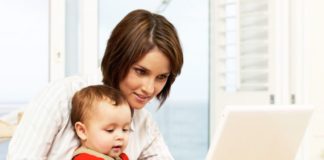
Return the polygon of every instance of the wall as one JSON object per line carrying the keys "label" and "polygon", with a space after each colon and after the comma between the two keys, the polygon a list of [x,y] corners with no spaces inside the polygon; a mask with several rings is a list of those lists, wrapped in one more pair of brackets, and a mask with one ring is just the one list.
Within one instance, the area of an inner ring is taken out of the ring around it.
{"label": "wall", "polygon": [[318,0],[304,0],[304,52],[306,60],[307,71],[305,77],[307,81],[305,92],[307,92],[306,102],[313,104],[316,108],[311,125],[311,130],[310,135],[311,135],[309,152],[310,154],[308,158],[311,160],[317,160],[324,159],[324,62],[324,22],[322,18],[324,14],[324,1]]}

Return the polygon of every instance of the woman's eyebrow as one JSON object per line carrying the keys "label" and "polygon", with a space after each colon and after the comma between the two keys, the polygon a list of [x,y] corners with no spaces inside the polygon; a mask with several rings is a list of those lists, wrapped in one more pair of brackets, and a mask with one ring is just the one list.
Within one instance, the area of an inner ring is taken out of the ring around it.
{"label": "woman's eyebrow", "polygon": [[150,72],[150,70],[143,66],[137,64],[134,66],[144,70],[148,72]]}
{"label": "woman's eyebrow", "polygon": [[[137,64],[135,64],[135,67],[138,67],[144,70],[149,73],[151,72],[149,69],[141,65]],[[159,74],[160,75],[170,75],[171,74],[170,70],[169,72],[167,72]]]}
{"label": "woman's eyebrow", "polygon": [[159,75],[161,75],[168,76],[172,73],[168,72],[167,73],[163,73]]}

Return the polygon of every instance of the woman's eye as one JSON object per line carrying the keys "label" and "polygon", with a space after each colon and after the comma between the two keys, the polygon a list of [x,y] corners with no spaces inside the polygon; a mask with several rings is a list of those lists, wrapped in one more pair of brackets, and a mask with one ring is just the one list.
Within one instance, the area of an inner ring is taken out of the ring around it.
{"label": "woman's eye", "polygon": [[135,68],[135,72],[139,75],[144,75],[145,73],[145,71],[143,69]]}
{"label": "woman's eye", "polygon": [[169,77],[166,75],[161,75],[157,77],[158,79],[158,80],[162,81],[167,79]]}

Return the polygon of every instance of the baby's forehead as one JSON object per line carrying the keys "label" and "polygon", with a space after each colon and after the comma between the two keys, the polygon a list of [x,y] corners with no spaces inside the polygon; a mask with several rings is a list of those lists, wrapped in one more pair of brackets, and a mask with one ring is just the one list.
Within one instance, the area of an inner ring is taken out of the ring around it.
{"label": "baby's forehead", "polygon": [[103,107],[105,108],[108,107],[116,107],[120,105],[122,104],[120,104],[116,105],[116,101],[113,100],[109,98],[105,98],[105,99],[98,100],[93,102],[92,106],[91,107],[90,111],[95,112],[99,111],[97,110]]}
{"label": "baby's forehead", "polygon": [[104,102],[108,103],[112,105],[116,105],[117,102],[115,102],[117,101],[109,97],[104,97],[100,100],[98,101],[100,102]]}
{"label": "baby's forehead", "polygon": [[102,98],[97,98],[92,100],[92,102],[88,105],[90,106],[86,106],[84,111],[84,115],[88,118],[89,118],[94,115],[92,114],[97,114],[97,112],[100,112],[100,108],[104,106],[105,107],[112,107],[116,106],[116,101],[113,100],[108,97],[103,97],[105,98],[100,97]]}
{"label": "baby's forehead", "polygon": [[95,110],[99,107],[101,106],[106,107],[117,107],[126,106],[130,107],[126,100],[118,101],[112,99],[108,97],[103,97],[105,98],[99,99],[93,102],[92,107],[93,112]]}
{"label": "baby's forehead", "polygon": [[128,114],[129,113],[125,112],[126,107],[128,111],[129,109],[129,112],[132,118],[132,110],[127,101],[119,102],[117,105],[116,102],[110,99],[104,99],[106,100],[101,100],[94,103],[93,104],[86,114],[88,118],[86,119],[98,118],[98,114],[99,115],[107,114],[108,112],[112,114],[116,114],[117,112],[121,114],[126,113]]}

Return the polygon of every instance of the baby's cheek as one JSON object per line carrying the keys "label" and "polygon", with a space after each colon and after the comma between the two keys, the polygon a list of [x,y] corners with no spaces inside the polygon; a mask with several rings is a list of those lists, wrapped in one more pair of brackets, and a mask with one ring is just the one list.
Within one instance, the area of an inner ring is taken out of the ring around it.
{"label": "baby's cheek", "polygon": [[128,140],[128,136],[127,135],[124,139],[123,151],[124,150],[125,150],[129,142]]}
{"label": "baby's cheek", "polygon": [[102,152],[103,153],[107,154],[108,153],[109,153],[112,147],[113,143],[109,137],[104,138],[106,137],[104,136],[98,136],[97,142],[98,146]]}

